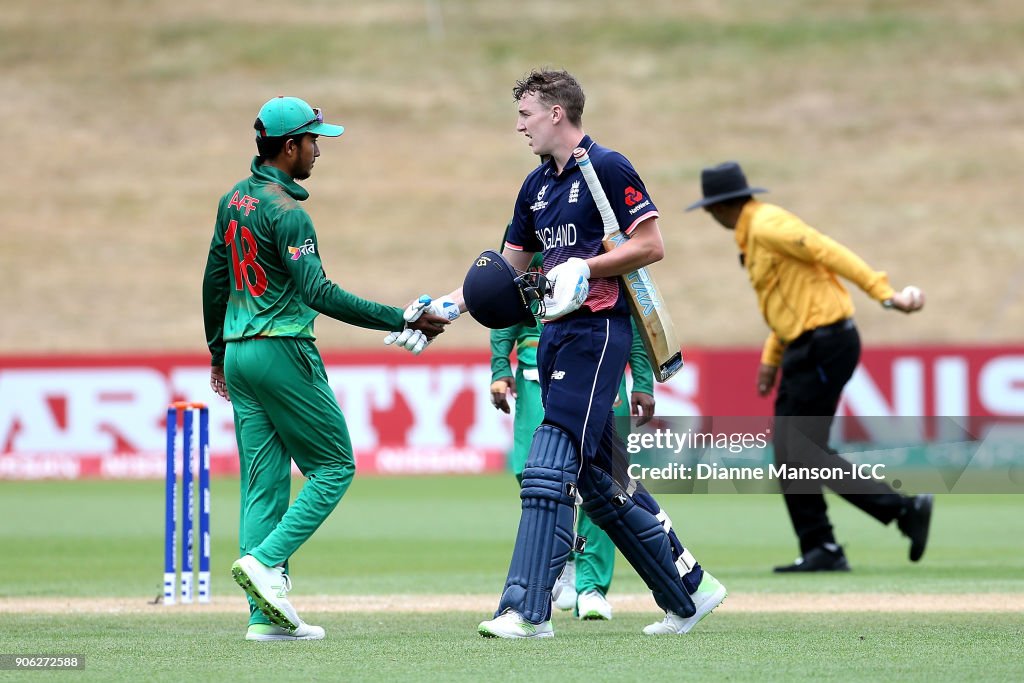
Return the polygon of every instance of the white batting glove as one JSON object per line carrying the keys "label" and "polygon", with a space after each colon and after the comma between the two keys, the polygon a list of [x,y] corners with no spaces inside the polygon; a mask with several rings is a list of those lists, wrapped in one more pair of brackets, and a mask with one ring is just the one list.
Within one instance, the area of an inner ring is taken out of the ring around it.
{"label": "white batting glove", "polygon": [[[401,348],[405,348],[410,351],[414,349],[420,340],[413,335],[416,334],[422,335],[423,334],[406,328],[400,331],[392,331],[385,338],[383,343],[387,346],[396,344]],[[431,304],[432,298],[428,295],[422,295],[414,302],[407,307],[403,312],[403,319],[407,322],[411,322],[417,320],[425,309]]]}
{"label": "white batting glove", "polygon": [[[458,306],[447,296],[435,301],[428,295],[423,295],[405,309],[403,313],[403,318],[407,323],[416,321],[425,310],[433,314],[446,317],[451,321],[459,316]],[[384,345],[396,345],[418,355],[430,344],[430,340],[420,331],[406,328],[401,331],[393,331],[384,338]],[[451,310],[454,310],[454,316],[450,315]],[[447,307],[448,311],[444,312]]]}
{"label": "white batting glove", "polygon": [[544,309],[543,319],[547,321],[555,320],[576,310],[583,304],[589,293],[589,284],[590,268],[584,260],[579,258],[570,258],[565,262],[554,267],[547,274],[548,282],[554,284],[550,294],[544,297]]}
{"label": "white batting glove", "polygon": [[423,351],[431,341],[420,331],[407,328],[399,332],[392,332],[388,334],[384,341],[384,345],[396,345],[397,347],[406,349],[417,355]]}
{"label": "white batting glove", "polygon": [[428,295],[421,295],[418,300],[409,305],[403,312],[403,317],[406,322],[412,322],[418,319],[427,308],[432,304],[432,298]]}
{"label": "white batting glove", "polygon": [[461,314],[458,304],[448,296],[446,296],[432,301],[427,309],[429,313],[442,317],[450,321],[456,320]]}

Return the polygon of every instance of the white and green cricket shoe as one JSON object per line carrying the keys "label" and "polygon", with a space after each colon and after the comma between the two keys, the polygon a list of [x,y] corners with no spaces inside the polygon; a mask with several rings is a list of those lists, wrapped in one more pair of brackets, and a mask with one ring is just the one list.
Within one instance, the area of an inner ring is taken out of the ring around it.
{"label": "white and green cricket shoe", "polygon": [[231,570],[233,578],[273,624],[290,632],[297,631],[303,622],[287,598],[287,594],[291,588],[290,578],[283,571],[283,567],[269,567],[264,565],[251,555],[246,555],[233,563]]}
{"label": "white and green cricket shoe", "polygon": [[595,589],[580,592],[577,603],[577,612],[579,620],[608,620],[612,619],[612,607],[602,593]]}
{"label": "white and green cricket shoe", "polygon": [[508,609],[497,617],[480,623],[478,630],[481,636],[493,638],[536,638],[553,637],[554,635],[550,620],[537,624],[526,621],[519,613],[512,609]]}
{"label": "white and green cricket shoe", "polygon": [[721,604],[727,596],[728,592],[723,584],[705,570],[699,587],[691,596],[696,608],[695,614],[689,617],[683,617],[667,610],[665,617],[662,621],[649,625],[643,629],[643,634],[652,635],[686,634],[699,622]]}
{"label": "white and green cricket shoe", "polygon": [[302,622],[295,631],[290,631],[271,624],[253,624],[248,627],[245,639],[251,641],[283,641],[306,640],[322,640],[326,634],[322,627],[308,624]]}

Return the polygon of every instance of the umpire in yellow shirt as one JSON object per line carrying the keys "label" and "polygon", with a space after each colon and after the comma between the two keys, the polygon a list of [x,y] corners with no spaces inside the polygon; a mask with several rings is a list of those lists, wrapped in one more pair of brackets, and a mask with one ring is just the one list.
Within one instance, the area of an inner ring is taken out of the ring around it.
{"label": "umpire in yellow shirt", "polygon": [[[767,190],[749,186],[739,163],[728,162],[701,171],[703,199],[689,206],[686,211],[702,208],[734,235],[765,321],[771,330],[763,348],[756,389],[762,397],[770,393],[782,369],[774,406],[775,419],[773,441],[776,463],[850,468],[850,463],[828,447],[829,433],[842,390],[859,362],[861,343],[853,318],[854,303],[838,277],[848,279],[887,308],[909,313],[922,309],[925,295],[912,286],[895,293],[885,273],[876,271],[846,247],[824,235],[780,207],[759,201],[752,196]],[[846,571],[850,568],[841,546],[836,543],[820,482],[787,482],[783,487],[784,500],[800,544],[800,557],[792,564],[774,568],[776,572]],[[884,524],[894,521],[911,542],[910,561],[921,559],[927,542],[933,499],[931,495],[901,496],[884,483],[860,481],[854,493],[833,482],[828,483],[840,496]]]}

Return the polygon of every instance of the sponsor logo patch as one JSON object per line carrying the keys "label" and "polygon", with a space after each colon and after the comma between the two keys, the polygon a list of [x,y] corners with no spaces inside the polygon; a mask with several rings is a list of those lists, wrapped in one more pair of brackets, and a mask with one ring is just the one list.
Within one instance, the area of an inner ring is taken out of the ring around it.
{"label": "sponsor logo patch", "polygon": [[650,205],[650,200],[645,200],[628,210],[630,215],[634,215],[641,210]]}
{"label": "sponsor logo patch", "polygon": [[288,252],[291,256],[291,260],[297,260],[304,255],[315,253],[315,247],[312,238],[308,238],[300,247],[287,246]]}
{"label": "sponsor logo patch", "polygon": [[636,205],[644,199],[643,193],[629,185],[624,192],[624,198],[627,206],[632,207]]}

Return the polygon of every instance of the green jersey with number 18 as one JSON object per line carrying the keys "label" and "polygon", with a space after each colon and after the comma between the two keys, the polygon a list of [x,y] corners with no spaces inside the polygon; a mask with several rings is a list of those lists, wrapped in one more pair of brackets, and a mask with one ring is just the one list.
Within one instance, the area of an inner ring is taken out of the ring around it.
{"label": "green jersey with number 18", "polygon": [[299,204],[310,195],[287,174],[272,166],[261,164],[258,157],[253,160],[250,177],[236,184],[220,201],[204,277],[203,300],[206,335],[214,366],[223,364],[225,342],[260,336],[276,336],[314,339],[313,320],[320,313],[357,326],[379,330],[401,330],[404,325],[401,309],[369,301],[344,290],[325,276],[317,245],[317,237],[310,216]]}

